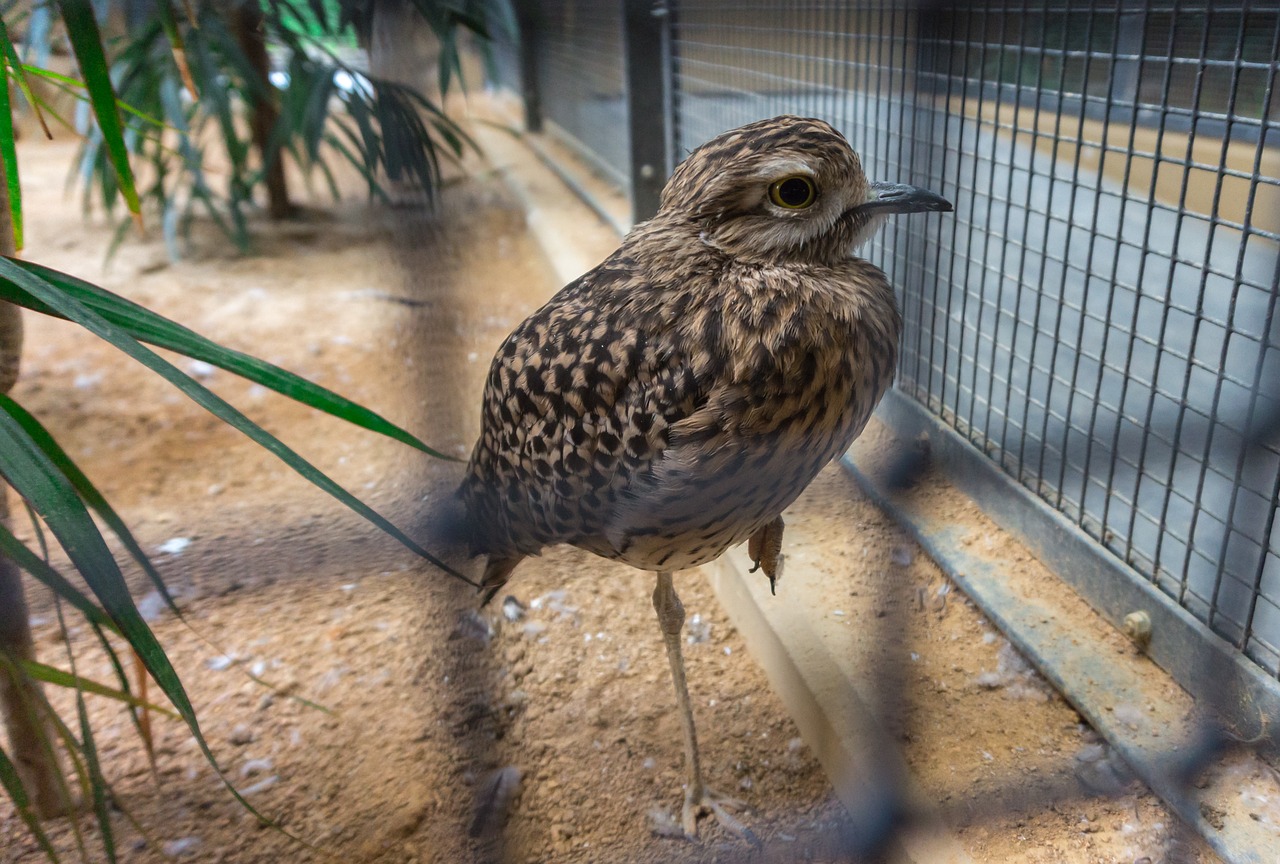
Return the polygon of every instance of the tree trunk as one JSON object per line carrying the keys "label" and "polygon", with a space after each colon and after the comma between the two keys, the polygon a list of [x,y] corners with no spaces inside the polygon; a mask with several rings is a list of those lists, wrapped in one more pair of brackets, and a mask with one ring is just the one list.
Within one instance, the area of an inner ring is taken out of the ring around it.
{"label": "tree trunk", "polygon": [[280,150],[271,146],[271,140],[279,115],[274,86],[270,82],[270,62],[267,50],[263,11],[256,1],[237,3],[230,13],[229,18],[238,42],[254,70],[261,88],[261,94],[252,107],[250,122],[252,138],[263,162],[268,198],[268,211],[271,219],[286,219],[296,212],[289,198],[284,165]]}
{"label": "tree trunk", "polygon": [[[68,808],[59,766],[51,748],[54,740],[52,727],[45,713],[43,695],[38,684],[17,669],[6,671],[6,664],[0,667],[0,716],[8,732],[9,753],[37,813],[46,817],[66,812]],[[21,573],[13,561],[0,553],[0,653],[15,661],[34,659],[35,655]],[[23,336],[22,320],[19,307],[0,301],[0,393],[8,394],[17,379]],[[0,254],[15,255],[13,231],[4,165],[0,162]],[[9,528],[8,486],[0,479],[0,521]]]}

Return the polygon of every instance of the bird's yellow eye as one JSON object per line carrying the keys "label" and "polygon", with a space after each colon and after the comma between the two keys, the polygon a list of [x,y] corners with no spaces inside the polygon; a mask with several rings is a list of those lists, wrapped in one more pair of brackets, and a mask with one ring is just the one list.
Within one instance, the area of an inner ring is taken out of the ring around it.
{"label": "bird's yellow eye", "polygon": [[802,175],[793,175],[774,182],[769,186],[769,195],[771,202],[782,208],[795,210],[807,208],[813,204],[817,196],[817,188],[810,177]]}

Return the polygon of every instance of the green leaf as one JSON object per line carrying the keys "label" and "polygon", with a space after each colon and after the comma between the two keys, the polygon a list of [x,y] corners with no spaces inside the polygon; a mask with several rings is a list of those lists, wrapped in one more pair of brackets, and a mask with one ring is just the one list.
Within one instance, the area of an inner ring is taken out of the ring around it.
{"label": "green leaf", "polygon": [[114,91],[109,74],[109,67],[103,50],[100,33],[91,4],[86,0],[57,0],[97,121],[114,166],[119,190],[131,212],[141,225],[141,206],[130,165]]}
{"label": "green leaf", "polygon": [[[10,484],[41,515],[120,631],[185,722],[207,760],[217,769],[217,762],[202,733],[192,705],[181,682],[166,655],[134,604],[119,568],[75,490],[8,414],[0,413],[0,463]],[[96,795],[106,786],[97,767],[90,734],[86,729],[82,743]],[[218,770],[224,784],[240,804],[264,821],[268,822],[231,784]],[[95,808],[105,815],[105,801],[95,801]],[[0,257],[0,272],[10,262]]]}
{"label": "green leaf", "polygon": [[[2,17],[0,17],[0,45],[7,60],[13,77],[19,89],[33,109],[47,138],[52,139],[52,135],[42,112],[40,102],[36,99],[25,73],[26,67],[22,62],[10,38]],[[9,102],[7,92],[5,98],[6,106]],[[5,64],[0,60],[0,67]]]}
{"label": "green leaf", "polygon": [[[55,569],[24,545],[4,524],[0,522],[0,553],[10,557],[18,566],[72,605],[91,622],[116,632],[116,626],[106,614]],[[0,453],[0,475],[7,475],[6,463],[8,454]]]}
{"label": "green leaf", "polygon": [[76,705],[80,728],[81,749],[90,781],[91,798],[100,833],[100,839],[109,864],[115,864],[118,860],[110,809],[109,786],[102,771],[92,727],[83,695],[83,690],[76,689]]}
{"label": "green leaf", "polygon": [[[14,250],[21,251],[24,247],[23,216],[21,191],[8,82],[6,74],[0,74],[0,172],[4,174],[7,190],[7,198],[10,212],[13,235]],[[0,30],[0,36],[8,46],[8,34]],[[0,73],[9,67],[0,60]]]}
{"label": "green leaf", "polygon": [[[120,296],[72,276],[31,262],[12,260],[13,264],[50,283],[135,339],[207,362],[276,391],[290,398],[361,427],[394,439],[441,459],[461,461],[429,446],[407,431],[366,408],[302,377],[255,357],[220,345],[185,327]],[[0,298],[42,313],[66,317],[46,304],[30,303],[30,294],[0,279]]]}
{"label": "green leaf", "polygon": [[122,702],[132,707],[141,707],[177,719],[181,719],[178,714],[168,709],[138,698],[130,693],[36,661],[25,660],[19,662],[20,668],[32,679],[56,686],[71,689],[76,689]]}
{"label": "green leaf", "polygon": [[89,479],[57,443],[39,421],[8,396],[0,394],[0,407],[7,411],[22,427],[35,443],[53,462],[72,485],[83,500],[96,512],[118,537],[132,557],[138,562],[170,609],[181,619],[181,614],[160,575],[123,521]]}
{"label": "green leaf", "polygon": [[[89,101],[89,97],[84,93],[85,84],[77,79],[49,70],[25,64],[22,69],[25,73],[42,78],[58,89],[82,102]],[[117,99],[116,104],[118,108],[158,129],[168,129],[164,121],[121,99]],[[55,115],[63,124],[73,131],[74,127],[65,120]],[[50,107],[36,96],[38,104],[48,111]]]}
{"label": "green leaf", "polygon": [[[413,552],[456,578],[474,586],[474,581],[451,567],[415,542],[392,523],[343,488],[224,400],[133,339],[124,330],[76,299],[11,259],[0,257],[0,286],[7,282],[29,296],[19,296],[18,304],[31,308],[42,306],[79,324],[121,350],[164,378],[215,416],[237,429],[282,460],[296,472],[390,535]],[[8,414],[0,414],[0,419],[8,418]]]}
{"label": "green leaf", "polygon": [[32,810],[29,797],[14,765],[2,747],[0,747],[0,787],[4,788],[8,796],[15,806],[19,816],[48,858],[56,864],[59,860],[58,856]]}
{"label": "green leaf", "polygon": [[14,488],[39,514],[65,550],[116,627],[137,651],[170,700],[197,733],[194,711],[171,665],[135,606],[118,566],[83,503],[72,486],[53,463],[8,413],[0,414],[0,471]]}

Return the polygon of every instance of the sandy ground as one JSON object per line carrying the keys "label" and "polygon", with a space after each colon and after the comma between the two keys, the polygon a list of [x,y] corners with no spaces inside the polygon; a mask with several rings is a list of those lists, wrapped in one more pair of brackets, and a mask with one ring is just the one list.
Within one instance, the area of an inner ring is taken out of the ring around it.
{"label": "sandy ground", "polygon": [[[178,595],[185,621],[158,610],[153,625],[186,683],[225,778],[283,830],[267,829],[235,802],[179,724],[157,719],[157,779],[124,713],[112,702],[90,699],[102,756],[122,810],[115,825],[124,860],[221,862],[682,861],[841,861],[847,816],[701,574],[685,573],[676,582],[693,624],[686,652],[709,780],[749,804],[743,816],[765,843],[758,851],[706,821],[698,843],[655,835],[655,814],[677,814],[683,773],[679,726],[645,574],[565,548],[524,564],[509,588],[528,612],[512,622],[495,607],[476,614],[471,589],[430,568],[159,381],[69,325],[28,316],[28,346],[17,398],[46,424],[122,513]],[[22,144],[30,257],[81,274],[234,347],[258,354],[365,403],[449,453],[465,454],[477,429],[480,385],[492,350],[509,330],[556,287],[503,185],[481,168],[449,190],[437,215],[372,210],[356,200],[260,231],[256,254],[242,258],[201,228],[187,260],[170,265],[156,241],[131,241],[102,269],[110,230],[61,193],[72,145]],[[797,505],[794,526],[841,543],[830,607],[813,614],[855,630],[879,579],[904,579],[923,600],[903,612],[910,665],[900,679],[905,756],[929,797],[946,805],[961,843],[975,861],[1104,862],[1212,861],[1148,792],[1125,782],[1098,740],[921,553],[833,467]],[[421,537],[433,502],[451,490],[460,468],[318,415],[229,375],[177,361],[350,489]],[[44,860],[6,802],[0,802],[0,863]],[[64,644],[47,595],[32,589],[38,648],[45,662],[66,664]],[[70,638],[81,673],[109,680],[110,672],[84,627],[72,624]],[[65,822],[49,826],[59,849],[75,848]],[[129,573],[145,609],[157,608],[138,572]]]}

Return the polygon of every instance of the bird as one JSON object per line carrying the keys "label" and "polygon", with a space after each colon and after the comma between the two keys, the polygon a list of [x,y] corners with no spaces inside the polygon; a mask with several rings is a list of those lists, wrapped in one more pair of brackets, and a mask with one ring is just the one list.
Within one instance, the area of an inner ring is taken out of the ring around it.
{"label": "bird", "polygon": [[522,559],[563,543],[657,574],[652,601],[668,657],[682,728],[687,773],[680,829],[692,839],[706,814],[745,840],[758,841],[732,812],[742,806],[704,783],[681,648],[684,608],[674,588],[673,573],[709,562],[742,541],[775,592],[782,565],[783,513],[828,462],[849,449],[893,379],[902,323],[891,284],[882,270],[854,253],[889,215],[953,209],[942,196],[912,185],[870,182],[847,138],[824,120],[783,115],[726,131],[691,151],[665,184],[656,215],[634,227],[606,260],[559,291],[506,337],[491,362],[483,392],[480,432],[460,486],[471,555],[486,558],[480,590],[485,604],[502,589]]}

